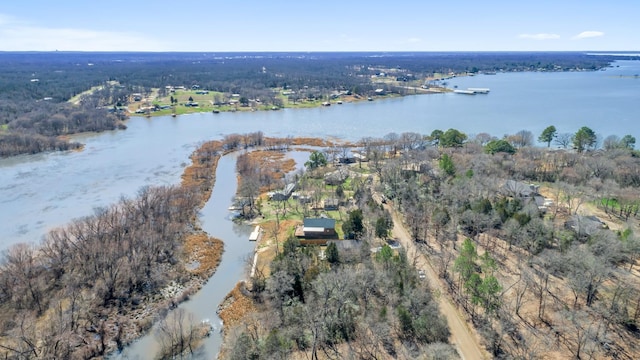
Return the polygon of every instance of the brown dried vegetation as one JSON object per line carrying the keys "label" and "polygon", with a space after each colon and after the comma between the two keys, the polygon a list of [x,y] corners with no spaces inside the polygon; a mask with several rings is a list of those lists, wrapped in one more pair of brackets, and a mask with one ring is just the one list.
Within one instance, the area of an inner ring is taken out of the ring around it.
{"label": "brown dried vegetation", "polygon": [[206,233],[198,232],[188,235],[185,240],[184,249],[187,264],[193,264],[193,269],[188,270],[193,274],[198,276],[204,279],[208,279],[215,271],[221,260],[224,248],[224,244],[221,240],[208,236]]}
{"label": "brown dried vegetation", "polygon": [[248,295],[243,282],[237,284],[234,288],[225,298],[218,308],[218,314],[222,320],[225,327],[235,326],[243,321],[244,317],[256,311],[256,307],[252,299]]}

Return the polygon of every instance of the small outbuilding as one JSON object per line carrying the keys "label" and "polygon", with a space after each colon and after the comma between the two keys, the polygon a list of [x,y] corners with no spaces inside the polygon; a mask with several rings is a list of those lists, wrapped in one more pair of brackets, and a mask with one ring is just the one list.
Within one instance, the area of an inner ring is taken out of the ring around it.
{"label": "small outbuilding", "polygon": [[324,210],[329,211],[333,211],[338,210],[339,206],[339,199],[335,198],[328,198],[324,200]]}

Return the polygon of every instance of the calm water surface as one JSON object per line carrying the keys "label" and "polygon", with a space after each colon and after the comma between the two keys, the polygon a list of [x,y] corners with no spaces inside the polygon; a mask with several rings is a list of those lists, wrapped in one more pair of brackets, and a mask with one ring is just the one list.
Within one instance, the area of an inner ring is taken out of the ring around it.
{"label": "calm water surface", "polygon": [[[216,184],[209,201],[200,213],[201,226],[209,235],[223,240],[225,244],[225,251],[221,262],[216,272],[209,280],[205,286],[187,302],[182,303],[179,307],[193,315],[196,321],[207,319],[213,327],[212,335],[205,339],[203,347],[199,349],[195,358],[202,359],[214,359],[219,350],[222,341],[220,331],[222,324],[216,313],[217,307],[240,279],[246,278],[247,259],[252,259],[253,251],[255,243],[248,241],[249,235],[254,227],[246,225],[238,225],[231,221],[231,215],[227,209],[233,195],[236,191],[235,163],[237,154],[231,154],[220,159],[216,175]],[[151,359],[158,350],[158,342],[152,332],[127,348],[115,358],[120,359]]]}
{"label": "calm water surface", "polygon": [[[71,219],[91,214],[94,208],[112,204],[122,196],[132,197],[141,186],[179,183],[182,170],[189,162],[188,156],[202,141],[219,138],[225,134],[261,131],[270,136],[306,136],[329,137],[356,140],[366,136],[381,137],[390,132],[400,133],[409,131],[427,134],[436,129],[456,128],[469,134],[484,132],[500,137],[524,129],[532,131],[536,136],[548,125],[555,125],[559,132],[574,133],[580,126],[589,126],[601,136],[631,134],[640,140],[640,128],[638,102],[640,98],[640,80],[632,75],[640,74],[640,62],[623,61],[605,71],[562,73],[515,73],[457,78],[450,81],[450,86],[491,88],[491,94],[470,96],[450,94],[415,96],[322,108],[248,113],[196,114],[178,117],[134,118],[128,121],[128,130],[78,136],[74,139],[87,145],[83,151],[22,156],[0,160],[0,250],[18,242],[38,242],[47,230],[68,223]],[[201,318],[208,317],[216,324],[215,307],[243,274],[243,258],[252,251],[252,244],[247,241],[250,228],[233,225],[228,219],[227,209],[235,192],[234,159],[231,155],[220,160],[218,177],[212,198],[202,211],[203,228],[226,242],[226,251],[218,271],[203,290],[184,306]],[[147,337],[130,349],[130,355],[152,356],[143,350],[153,339]],[[214,336],[206,343],[206,354],[216,354],[220,338]],[[305,160],[305,155],[296,155],[297,160]]]}

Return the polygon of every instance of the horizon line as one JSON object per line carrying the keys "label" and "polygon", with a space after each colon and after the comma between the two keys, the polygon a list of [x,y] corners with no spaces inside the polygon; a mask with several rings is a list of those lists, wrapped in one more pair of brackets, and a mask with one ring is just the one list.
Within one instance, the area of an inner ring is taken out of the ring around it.
{"label": "horizon line", "polygon": [[355,51],[335,50],[241,50],[237,51],[231,50],[212,51],[206,50],[190,50],[186,51],[178,50],[165,50],[161,51],[141,50],[0,50],[0,53],[355,53],[353,54],[362,53],[584,53],[588,55],[616,55],[627,56],[631,55],[640,56],[640,50],[540,50],[359,50]]}

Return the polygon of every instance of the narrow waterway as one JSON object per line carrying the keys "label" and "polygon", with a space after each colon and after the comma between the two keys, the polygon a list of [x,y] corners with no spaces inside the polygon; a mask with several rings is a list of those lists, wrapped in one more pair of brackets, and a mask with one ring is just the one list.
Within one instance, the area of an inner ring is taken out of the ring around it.
{"label": "narrow waterway", "polygon": [[[248,225],[238,225],[232,221],[232,215],[228,209],[237,188],[235,166],[238,153],[234,153],[220,158],[216,172],[216,182],[210,199],[200,213],[201,226],[209,235],[223,240],[225,245],[222,260],[215,273],[204,286],[189,301],[182,303],[179,307],[192,314],[197,321],[209,320],[214,328],[210,337],[206,338],[204,344],[193,358],[200,359],[215,359],[220,349],[222,339],[220,331],[222,324],[216,313],[217,307],[236,284],[247,276],[246,258],[252,258],[255,243],[247,241],[252,228]],[[127,348],[115,358],[120,359],[153,359],[159,347],[153,331]]]}

